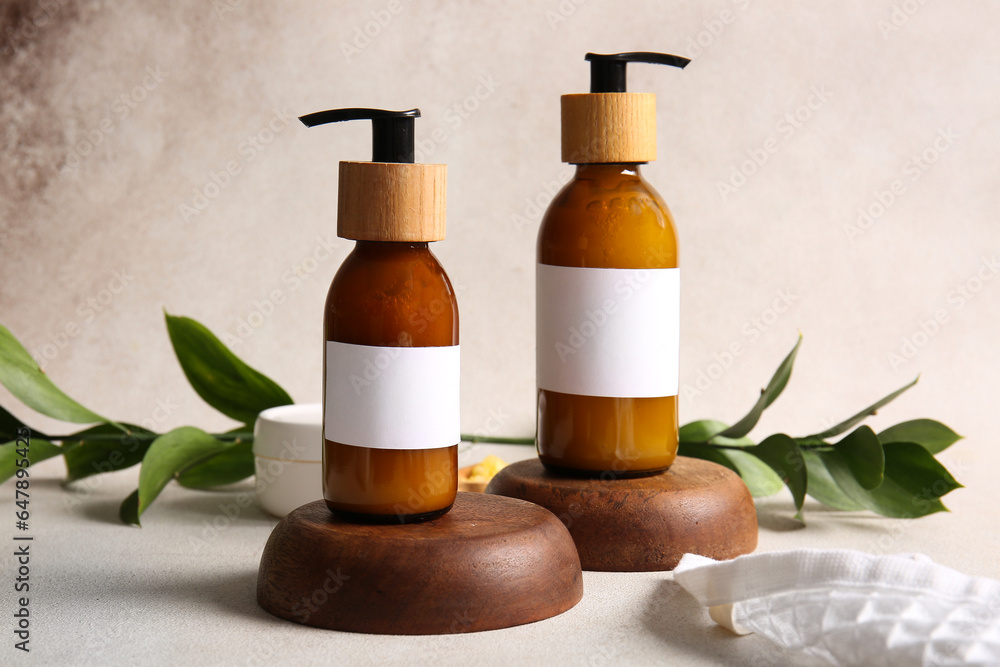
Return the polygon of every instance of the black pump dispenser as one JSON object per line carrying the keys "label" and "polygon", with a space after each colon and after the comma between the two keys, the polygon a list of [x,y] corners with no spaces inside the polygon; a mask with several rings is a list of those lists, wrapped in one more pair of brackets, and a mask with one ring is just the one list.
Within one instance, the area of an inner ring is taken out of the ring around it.
{"label": "black pump dispenser", "polygon": [[362,241],[405,242],[426,242],[442,240],[445,236],[446,185],[446,165],[415,163],[414,138],[415,119],[421,116],[419,109],[400,111],[366,108],[343,108],[323,111],[301,116],[300,121],[308,127],[349,120],[372,120],[372,158],[371,162],[343,161],[339,163],[337,231],[339,237]]}
{"label": "black pump dispenser", "polygon": [[611,54],[587,53],[585,59],[591,63],[591,84],[589,93],[563,95],[561,99],[562,117],[562,161],[577,164],[592,164],[645,163],[656,159],[656,120],[655,97],[652,93],[627,92],[626,67],[628,63],[650,63],[684,68],[691,60],[675,55],[650,52],[627,52]]}
{"label": "black pump dispenser", "polygon": [[690,59],[675,55],[650,52],[628,52],[613,54],[603,54],[587,53],[584,59],[591,62],[591,80],[590,93],[626,93],[626,64],[631,62],[668,65],[683,69],[686,65],[690,63]]}
{"label": "black pump dispenser", "polygon": [[353,120],[372,120],[372,162],[391,163],[414,163],[414,119],[421,116],[419,108],[403,111],[395,111],[367,108],[345,108],[322,111],[302,116],[298,119],[309,128],[328,123]]}

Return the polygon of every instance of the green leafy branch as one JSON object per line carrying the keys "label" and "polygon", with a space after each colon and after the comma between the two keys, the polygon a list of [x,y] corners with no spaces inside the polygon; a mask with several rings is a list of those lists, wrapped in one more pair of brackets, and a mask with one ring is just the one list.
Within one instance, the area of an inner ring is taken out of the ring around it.
{"label": "green leafy branch", "polygon": [[[48,435],[32,429],[29,464],[62,455],[67,467],[67,483],[141,464],[138,488],[120,504],[121,521],[139,526],[141,516],[171,480],[191,489],[207,489],[237,482],[255,474],[252,447],[254,421],[261,410],[294,402],[278,384],[241,361],[198,321],[165,314],[167,328],[175,354],[189,382],[203,400],[241,425],[227,432],[211,434],[192,426],[182,426],[161,434],[133,424],[115,422],[90,411],[57,388],[8,329],[0,325],[0,381],[19,400],[39,413],[65,422],[95,425],[68,435]],[[946,509],[939,499],[960,485],[934,457],[961,438],[948,427],[931,419],[919,419],[899,424],[877,434],[859,423],[917,383],[911,382],[848,419],[820,433],[796,438],[780,433],[769,436],[758,444],[747,437],[762,415],[786,387],[801,343],[801,336],[746,416],[731,426],[712,420],[693,421],[681,427],[679,454],[716,462],[738,472],[754,496],[771,496],[786,486],[791,490],[799,518],[806,493],[836,510],[869,510],[890,517],[919,517]],[[27,426],[0,406],[0,470],[0,482],[24,471],[16,466],[18,432]],[[535,439],[463,435],[465,441],[533,445]],[[828,441],[858,426],[837,442]]]}
{"label": "green leafy branch", "polygon": [[[30,464],[60,455],[66,459],[68,483],[97,474],[125,469],[141,463],[139,486],[121,505],[120,516],[122,522],[139,525],[141,517],[171,479],[188,488],[209,488],[237,482],[254,474],[252,447],[254,421],[261,410],[294,402],[278,384],[241,361],[204,326],[189,318],[165,315],[167,328],[176,356],[189,382],[203,400],[241,425],[226,433],[211,434],[192,426],[183,426],[161,434],[133,424],[113,422],[84,407],[57,388],[8,329],[0,325],[0,382],[26,405],[47,416],[73,423],[93,423],[97,425],[69,435],[47,435],[34,429],[28,456]],[[0,483],[16,474],[17,431],[27,426],[0,406],[0,458]]]}
{"label": "green leafy branch", "polygon": [[[888,517],[913,518],[948,510],[939,499],[961,485],[934,456],[962,438],[944,424],[928,419],[918,419],[895,425],[877,434],[868,425],[858,425],[918,382],[917,378],[845,420],[821,432],[803,437],[794,437],[781,433],[770,435],[758,444],[746,437],[757,423],[763,412],[781,394],[788,382],[802,339],[801,334],[793,349],[782,362],[748,414],[732,426],[713,420],[694,421],[681,427],[678,454],[716,462],[733,470],[741,476],[754,496],[770,496],[787,486],[791,492],[799,518],[807,494],[824,504],[839,510],[869,510]],[[852,430],[835,443],[829,440]]]}

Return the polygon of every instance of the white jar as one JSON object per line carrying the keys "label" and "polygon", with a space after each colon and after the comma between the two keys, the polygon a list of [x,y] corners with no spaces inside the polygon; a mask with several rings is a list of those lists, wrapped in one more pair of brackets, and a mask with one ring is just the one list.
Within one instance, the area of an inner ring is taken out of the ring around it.
{"label": "white jar", "polygon": [[296,508],[310,502],[323,499],[322,484],[322,405],[318,403],[280,406],[262,411],[257,418],[254,429],[254,452],[257,496],[263,509],[274,516],[283,517]]}

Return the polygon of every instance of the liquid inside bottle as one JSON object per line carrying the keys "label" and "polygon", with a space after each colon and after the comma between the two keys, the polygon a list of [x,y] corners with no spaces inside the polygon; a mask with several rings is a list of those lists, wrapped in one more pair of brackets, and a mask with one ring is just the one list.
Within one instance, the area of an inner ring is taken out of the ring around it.
{"label": "liquid inside bottle", "polygon": [[[327,341],[385,348],[422,348],[458,345],[459,329],[457,302],[451,283],[426,243],[359,241],[338,272],[328,294],[325,313],[325,337]],[[426,449],[390,448],[358,446],[325,439],[323,454],[323,488],[326,504],[337,516],[369,522],[406,523],[436,518],[448,511],[457,496],[457,444]],[[377,382],[384,365],[378,359],[353,381],[363,390],[366,382]],[[385,368],[396,362],[391,349],[385,352]],[[406,391],[420,392],[419,385]],[[328,359],[324,357],[324,375]]]}
{"label": "liquid inside bottle", "polygon": [[[596,269],[665,269],[677,267],[677,237],[672,217],[664,201],[640,175],[638,164],[580,164],[572,181],[557,195],[543,219],[538,240],[538,262],[542,265]],[[673,395],[632,397],[582,394],[539,388],[537,398],[537,446],[540,460],[548,469],[605,478],[640,476],[662,472],[674,462],[678,444],[677,397]],[[592,312],[581,314],[577,333],[581,350],[588,344],[587,331],[599,332],[603,318],[614,317],[616,304],[608,303],[609,313]],[[546,306],[539,303],[539,318]],[[549,350],[539,350],[539,354],[552,354]],[[627,284],[619,292],[626,295]]]}

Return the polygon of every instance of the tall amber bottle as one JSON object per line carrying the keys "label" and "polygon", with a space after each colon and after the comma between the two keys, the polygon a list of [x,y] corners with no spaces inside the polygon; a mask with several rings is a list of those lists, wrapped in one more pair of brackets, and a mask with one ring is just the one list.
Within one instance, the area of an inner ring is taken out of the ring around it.
{"label": "tall amber bottle", "polygon": [[657,53],[624,53],[606,55],[586,54],[591,64],[591,93],[562,96],[562,161],[578,165],[573,179],[556,196],[543,219],[539,233],[536,288],[537,362],[537,447],[541,462],[550,469],[605,478],[648,475],[666,470],[675,459],[678,441],[677,402],[679,347],[679,288],[678,245],[673,219],[663,199],[640,175],[640,165],[656,158],[655,95],[626,92],[626,63],[643,62],[685,67],[688,59]]}
{"label": "tall amber bottle", "polygon": [[373,119],[373,162],[340,162],[338,235],[358,242],[333,279],[325,307],[323,491],[327,506],[337,515],[354,520],[381,523],[408,523],[436,518],[446,513],[456,499],[459,431],[459,328],[457,300],[447,275],[427,245],[445,237],[445,165],[414,164],[414,119],[420,111],[394,112],[371,109],[339,109],[302,117],[308,126],[344,120]]}

